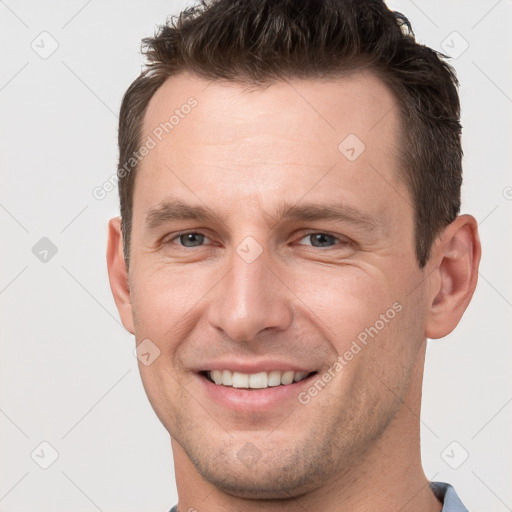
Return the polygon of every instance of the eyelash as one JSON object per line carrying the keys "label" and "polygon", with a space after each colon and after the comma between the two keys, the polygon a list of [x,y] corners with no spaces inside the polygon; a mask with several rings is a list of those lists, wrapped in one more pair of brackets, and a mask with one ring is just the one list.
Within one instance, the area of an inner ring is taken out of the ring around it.
{"label": "eyelash", "polygon": [[[341,237],[329,232],[319,231],[311,231],[302,235],[299,240],[301,240],[312,235],[318,234],[325,235],[332,237],[339,242],[341,246],[351,245],[352,241],[344,237]],[[172,244],[174,240],[178,239],[182,236],[190,234],[195,234],[204,236],[205,238],[209,240],[209,237],[205,234],[199,231],[185,231],[177,234],[164,243],[164,245]],[[193,249],[199,247],[203,247],[203,245],[193,247],[189,247],[179,244],[175,244],[184,249]],[[318,247],[311,245],[307,245],[307,246],[319,249],[324,249],[335,248],[335,246],[322,247]],[[304,243],[299,245],[305,245]]]}

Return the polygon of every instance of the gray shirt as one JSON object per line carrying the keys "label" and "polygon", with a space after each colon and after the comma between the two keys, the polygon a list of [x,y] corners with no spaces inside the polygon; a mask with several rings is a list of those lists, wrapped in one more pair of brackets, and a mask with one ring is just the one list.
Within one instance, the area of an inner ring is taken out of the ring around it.
{"label": "gray shirt", "polygon": [[[469,512],[467,508],[462,503],[452,486],[446,483],[440,482],[431,482],[430,487],[435,495],[443,504],[442,512]],[[169,512],[178,512],[177,506],[174,506]]]}

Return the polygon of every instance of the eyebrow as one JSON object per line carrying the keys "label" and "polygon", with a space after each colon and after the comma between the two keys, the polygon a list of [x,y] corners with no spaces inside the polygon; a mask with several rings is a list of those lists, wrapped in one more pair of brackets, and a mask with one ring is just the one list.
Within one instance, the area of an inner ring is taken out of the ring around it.
{"label": "eyebrow", "polygon": [[[378,227],[378,223],[376,219],[354,207],[340,203],[327,203],[318,204],[314,203],[294,204],[283,202],[278,207],[275,213],[270,215],[276,223],[283,221],[334,221],[352,224],[363,228],[372,230]],[[147,229],[154,230],[165,224],[176,221],[191,220],[202,222],[220,222],[227,225],[227,217],[214,212],[209,207],[198,205],[190,205],[178,199],[162,200],[162,202],[148,210],[145,222]]]}
{"label": "eyebrow", "polygon": [[378,225],[376,219],[354,207],[337,202],[338,203],[326,203],[318,204],[314,203],[296,204],[291,205],[287,203],[283,203],[278,209],[275,218],[279,220],[306,221],[334,221],[353,224],[368,229],[375,229]]}
{"label": "eyebrow", "polygon": [[180,200],[164,200],[156,206],[149,209],[145,221],[146,227],[151,230],[157,229],[162,225],[173,221],[186,220],[209,221],[220,220],[224,223],[225,219],[216,215],[208,208],[204,206],[195,206],[189,205]]}

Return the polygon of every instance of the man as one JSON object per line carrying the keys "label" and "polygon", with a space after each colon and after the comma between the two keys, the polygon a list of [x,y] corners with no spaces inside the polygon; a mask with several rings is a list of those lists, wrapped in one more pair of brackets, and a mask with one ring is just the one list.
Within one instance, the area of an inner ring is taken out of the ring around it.
{"label": "man", "polygon": [[474,217],[459,214],[461,177],[460,111],[455,73],[436,52],[415,42],[407,20],[377,0],[220,0],[188,10],[145,42],[149,67],[130,85],[122,104],[119,129],[121,217],[110,220],[107,260],[112,291],[124,326],[136,337],[143,385],[154,410],[171,436],[179,501],[173,511],[277,510],[288,511],[466,511],[451,485],[427,481],[420,460],[419,418],[426,339],[444,337],[456,327],[475,290],[481,250]]}

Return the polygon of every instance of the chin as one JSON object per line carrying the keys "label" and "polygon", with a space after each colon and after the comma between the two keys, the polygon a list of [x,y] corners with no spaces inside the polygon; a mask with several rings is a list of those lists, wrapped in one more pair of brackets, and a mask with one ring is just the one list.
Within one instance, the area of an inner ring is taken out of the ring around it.
{"label": "chin", "polygon": [[280,500],[300,497],[321,487],[332,472],[333,467],[332,452],[323,454],[317,445],[313,452],[309,446],[304,446],[300,449],[290,447],[286,448],[280,443],[272,443],[266,446],[265,452],[255,456],[253,460],[242,461],[247,453],[251,454],[251,442],[245,442],[240,445],[235,446],[226,446],[215,453],[210,450],[192,454],[188,451],[189,458],[202,478],[221,491],[238,498],[258,500]]}
{"label": "chin", "polygon": [[246,468],[241,469],[239,464],[233,463],[227,473],[223,470],[227,469],[218,467],[213,471],[203,468],[197,468],[203,478],[220,490],[230,495],[245,499],[260,500],[278,500],[295,498],[313,490],[315,486],[312,481],[311,474],[305,471],[297,472],[291,472],[285,468],[271,469],[262,466],[258,471]]}

